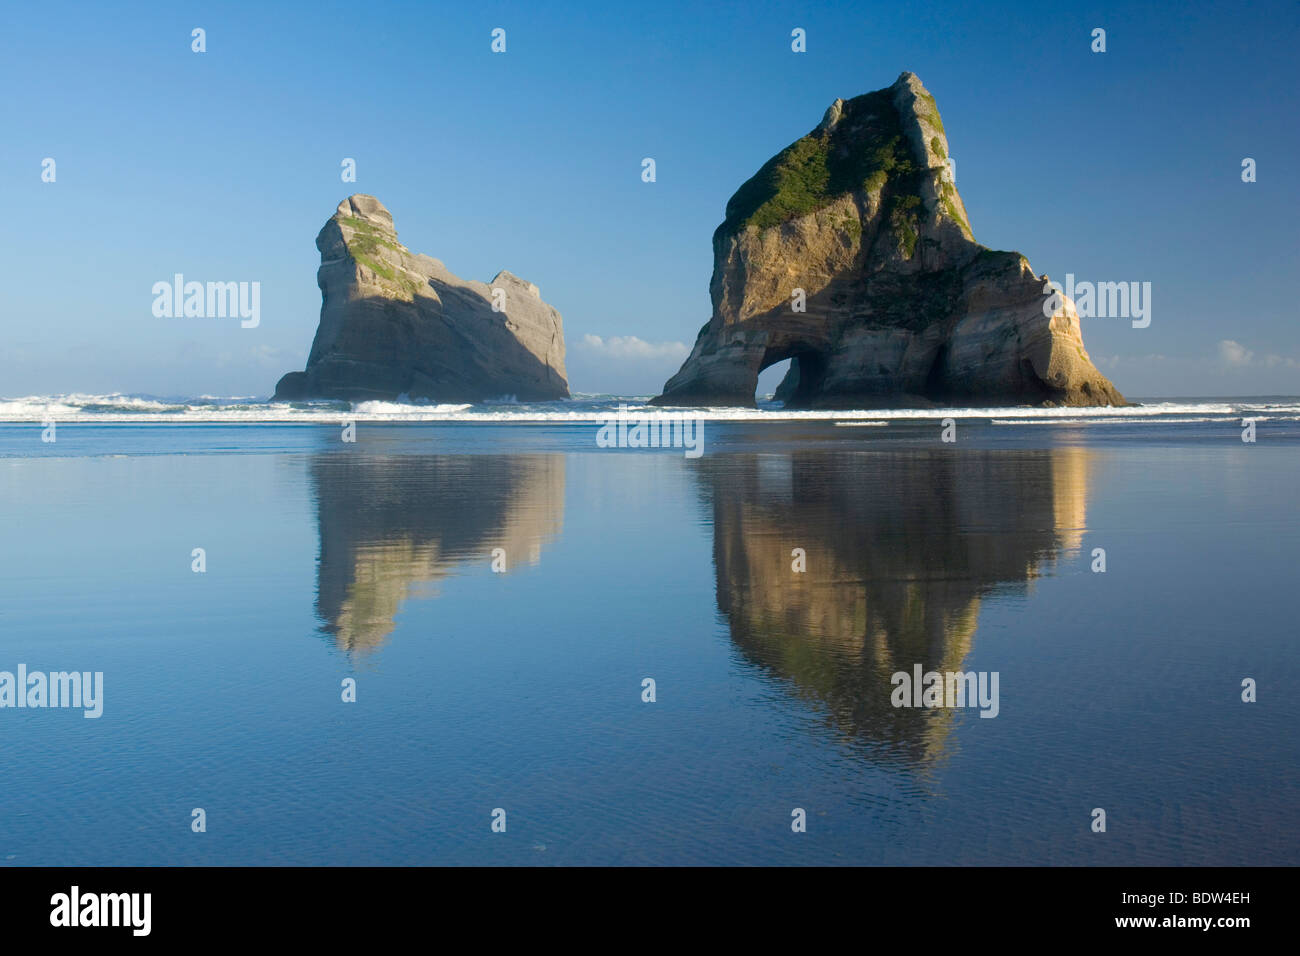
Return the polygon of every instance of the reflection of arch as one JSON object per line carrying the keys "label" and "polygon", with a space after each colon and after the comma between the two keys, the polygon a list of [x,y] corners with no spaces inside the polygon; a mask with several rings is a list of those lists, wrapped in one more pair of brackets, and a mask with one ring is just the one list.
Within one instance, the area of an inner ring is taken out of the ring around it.
{"label": "reflection of arch", "polygon": [[370,652],[383,644],[395,626],[394,619],[402,603],[422,588],[430,590],[463,563],[480,560],[486,568],[492,548],[506,549],[508,570],[539,562],[543,545],[559,532],[563,519],[564,459],[559,455],[401,455],[367,456],[354,453],[330,453],[313,457],[310,468],[318,512],[320,547],[317,606],[325,630],[340,648],[350,652]]}
{"label": "reflection of arch", "polygon": [[[919,663],[925,670],[958,671],[971,652],[984,596],[1011,588],[1023,588],[1065,549],[1078,548],[1084,528],[1090,453],[1084,448],[1049,451],[970,451],[850,452],[822,449],[784,454],[705,456],[699,469],[713,509],[718,608],[728,620],[732,640],[747,659],[823,709],[842,731],[883,759],[925,762],[942,754],[954,714],[950,710],[893,709],[889,676]],[[791,550],[804,548],[808,571],[792,572]]]}

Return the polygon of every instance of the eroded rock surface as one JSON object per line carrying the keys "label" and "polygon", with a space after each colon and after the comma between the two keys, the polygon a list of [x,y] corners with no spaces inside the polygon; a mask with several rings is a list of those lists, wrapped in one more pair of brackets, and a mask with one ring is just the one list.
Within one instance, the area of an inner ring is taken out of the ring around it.
{"label": "eroded rock surface", "polygon": [[315,240],[322,257],[317,276],[323,299],[319,325],[305,371],[285,374],[276,387],[275,400],[330,398],[353,400],[409,398],[446,402],[470,402],[512,396],[523,402],[568,398],[562,321],[559,312],[541,299],[538,287],[503,270],[489,283],[459,279],[437,259],[412,253],[399,242],[390,212],[374,197],[357,194],[340,203]]}
{"label": "eroded rock surface", "polygon": [[[787,358],[794,361],[777,394],[791,407],[862,408],[953,404],[1120,405],[1125,399],[1093,365],[1084,347],[1075,305],[1062,295],[1052,317],[1044,314],[1046,276],[1037,276],[1022,254],[990,250],[976,242],[949,169],[947,140],[935,102],[915,75],[904,72],[891,88],[832,103],[818,127],[774,157],[734,194],[713,240],[715,260],[710,289],[714,312],[680,371],[668,381],[658,405],[752,405],[759,371]],[[794,310],[794,290],[803,289],[806,311]]]}

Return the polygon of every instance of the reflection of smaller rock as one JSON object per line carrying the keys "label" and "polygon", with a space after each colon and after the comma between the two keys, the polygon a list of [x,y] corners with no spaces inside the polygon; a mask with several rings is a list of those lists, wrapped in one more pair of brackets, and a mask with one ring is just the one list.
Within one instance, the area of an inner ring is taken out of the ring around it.
{"label": "reflection of smaller rock", "polygon": [[353,653],[374,650],[390,636],[402,604],[413,597],[428,596],[458,567],[478,560],[487,569],[495,550],[505,552],[501,569],[505,574],[539,563],[543,546],[559,533],[563,518],[564,460],[559,455],[361,456],[322,455],[312,461],[311,471],[317,501],[320,542],[317,610],[338,646]]}

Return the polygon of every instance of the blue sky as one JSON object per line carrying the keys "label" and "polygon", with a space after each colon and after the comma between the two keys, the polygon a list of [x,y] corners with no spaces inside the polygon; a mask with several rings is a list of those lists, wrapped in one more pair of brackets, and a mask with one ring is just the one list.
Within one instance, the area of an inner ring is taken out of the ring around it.
{"label": "blue sky", "polygon": [[[1300,325],[1288,280],[1298,274],[1297,4],[980,4],[756,3],[740,4],[390,3],[8,4],[4,8],[0,156],[10,213],[0,236],[0,395],[117,391],[166,395],[268,395],[282,372],[303,367],[319,312],[314,235],[349,192],[370,192],[390,207],[404,245],[442,260],[459,276],[488,280],[503,267],[534,282],[564,316],[571,386],[578,391],[656,392],[709,316],[710,238],[731,193],[771,155],[816,125],[829,102],[890,85],[902,70],[915,71],[938,100],[976,239],[994,248],[1017,249],[1055,279],[1152,282],[1152,324],[1143,330],[1117,319],[1084,320],[1085,341],[1096,362],[1128,396],[1300,393]],[[237,320],[154,318],[151,286],[179,271],[189,279],[261,282],[261,326],[243,330]],[[357,184],[340,182],[342,158],[357,159]],[[1092,28],[1107,29],[1107,53],[1090,52]],[[807,53],[790,52],[791,29],[807,30]],[[507,30],[507,53],[490,52],[492,28]],[[1241,182],[1242,158],[1257,160],[1258,182]],[[641,159],[656,159],[657,183],[641,182]],[[207,53],[191,52],[192,28],[206,30]],[[40,181],[44,157],[56,159],[56,182]]]}

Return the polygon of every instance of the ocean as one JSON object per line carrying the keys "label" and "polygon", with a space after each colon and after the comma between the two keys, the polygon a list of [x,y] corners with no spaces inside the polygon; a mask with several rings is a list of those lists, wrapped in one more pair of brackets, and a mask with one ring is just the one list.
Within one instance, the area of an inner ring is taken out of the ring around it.
{"label": "ocean", "polygon": [[[0,865],[511,864],[1265,865],[1300,859],[1300,775],[1296,579],[1300,558],[1300,397],[1150,400],[1125,409],[903,409],[838,412],[708,409],[692,420],[700,452],[598,441],[609,415],[665,415],[640,399],[593,395],[545,405],[267,404],[262,399],[71,395],[0,399],[0,767]],[[5,706],[3,673],[100,675],[97,707]],[[927,674],[979,675],[964,703],[920,693]]]}

